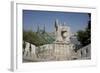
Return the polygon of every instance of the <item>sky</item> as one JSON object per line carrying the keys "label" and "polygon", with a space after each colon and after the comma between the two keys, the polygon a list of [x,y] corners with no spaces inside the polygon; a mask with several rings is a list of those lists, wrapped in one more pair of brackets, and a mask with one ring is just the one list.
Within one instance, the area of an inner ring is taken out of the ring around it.
{"label": "sky", "polygon": [[74,33],[78,31],[79,30],[84,30],[86,27],[88,23],[89,17],[88,18],[88,13],[83,13],[69,12],[60,12],[56,11],[58,12],[54,11],[42,11],[28,10],[23,10],[23,28],[24,30],[28,30],[37,31],[38,26],[41,28],[39,29],[43,29],[45,25],[45,30],[48,32],[53,32],[54,30],[54,24],[56,19],[57,19],[59,24],[64,24],[65,22],[65,25],[70,27],[72,33],[73,32]]}

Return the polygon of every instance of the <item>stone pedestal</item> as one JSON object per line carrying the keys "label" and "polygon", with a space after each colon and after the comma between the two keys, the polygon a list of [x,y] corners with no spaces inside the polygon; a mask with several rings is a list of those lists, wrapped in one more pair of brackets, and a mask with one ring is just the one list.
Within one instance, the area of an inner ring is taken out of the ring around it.
{"label": "stone pedestal", "polygon": [[70,45],[66,43],[56,42],[58,43],[54,43],[54,55],[57,61],[58,60],[70,60],[71,58],[71,53],[72,51]]}

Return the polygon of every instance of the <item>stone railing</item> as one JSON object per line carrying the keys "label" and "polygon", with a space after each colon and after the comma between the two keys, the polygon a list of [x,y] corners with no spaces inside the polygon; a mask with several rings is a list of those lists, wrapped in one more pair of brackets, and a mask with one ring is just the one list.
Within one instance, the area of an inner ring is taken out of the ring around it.
{"label": "stone railing", "polygon": [[37,62],[38,61],[44,61],[59,60],[68,60],[83,59],[90,59],[91,57],[91,45],[90,44],[80,49],[76,52],[75,51],[73,47],[75,45],[71,44],[64,44],[60,43],[62,44],[58,43],[60,44],[57,43],[53,44],[55,43],[51,44],[47,44],[37,47],[34,45],[27,42],[25,42],[25,48],[23,48],[23,61],[29,61],[27,62],[32,61],[33,63],[33,61]]}
{"label": "stone railing", "polygon": [[91,59],[91,44],[90,44],[86,46],[82,48],[81,48],[77,51],[79,56],[80,56],[79,59]]}

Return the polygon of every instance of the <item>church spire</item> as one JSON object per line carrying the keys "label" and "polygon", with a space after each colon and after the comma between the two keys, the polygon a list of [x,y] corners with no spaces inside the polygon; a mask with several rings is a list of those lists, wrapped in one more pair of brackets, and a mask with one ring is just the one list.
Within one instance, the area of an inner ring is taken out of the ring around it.
{"label": "church spire", "polygon": [[37,34],[40,30],[39,25],[37,23]]}
{"label": "church spire", "polygon": [[55,25],[58,25],[58,19],[55,20]]}
{"label": "church spire", "polygon": [[57,32],[58,29],[58,19],[55,20],[55,26]]}
{"label": "church spire", "polygon": [[45,33],[45,25],[44,23],[43,33]]}

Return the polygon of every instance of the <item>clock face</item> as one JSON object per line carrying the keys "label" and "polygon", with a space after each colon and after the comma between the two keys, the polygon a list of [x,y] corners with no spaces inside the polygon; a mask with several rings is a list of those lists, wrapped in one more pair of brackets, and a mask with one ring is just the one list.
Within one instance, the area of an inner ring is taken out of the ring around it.
{"label": "clock face", "polygon": [[63,35],[63,37],[67,37],[67,32],[64,32]]}
{"label": "clock face", "polygon": [[61,34],[63,38],[66,38],[67,36],[67,31],[62,31]]}

